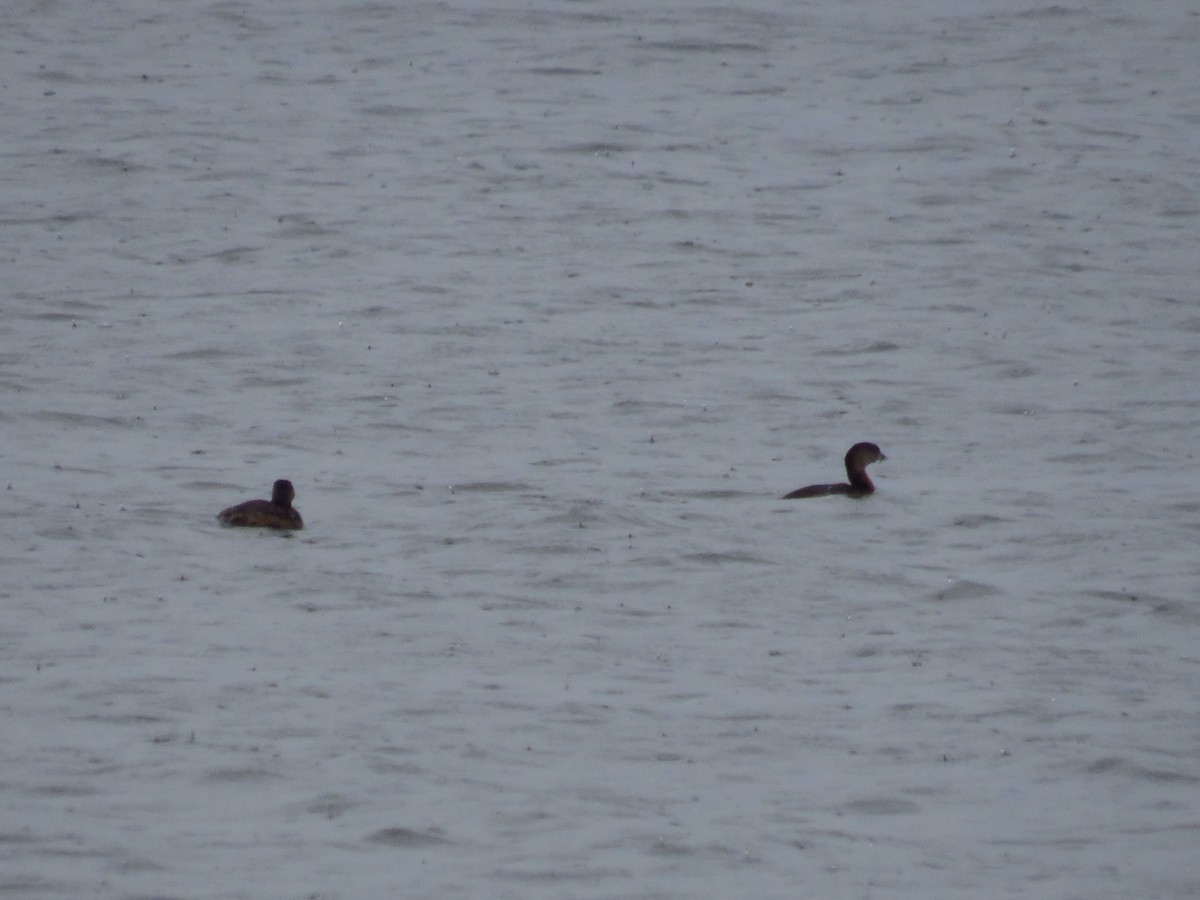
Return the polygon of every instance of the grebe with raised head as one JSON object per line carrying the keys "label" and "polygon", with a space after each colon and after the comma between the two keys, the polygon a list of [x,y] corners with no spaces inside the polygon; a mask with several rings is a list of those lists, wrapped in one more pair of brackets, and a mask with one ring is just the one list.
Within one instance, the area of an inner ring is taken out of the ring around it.
{"label": "grebe with raised head", "polygon": [[844,460],[849,483],[814,484],[793,491],[785,495],[782,499],[796,499],[837,495],[843,495],[856,498],[866,497],[874,492],[874,486],[866,471],[866,466],[875,462],[885,460],[886,457],[875,443],[861,442],[852,446],[846,454]]}

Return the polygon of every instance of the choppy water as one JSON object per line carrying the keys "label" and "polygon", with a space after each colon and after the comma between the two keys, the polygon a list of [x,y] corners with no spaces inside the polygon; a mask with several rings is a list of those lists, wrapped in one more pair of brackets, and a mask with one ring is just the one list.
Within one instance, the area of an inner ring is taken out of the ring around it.
{"label": "choppy water", "polygon": [[[1195,248],[1200,217],[1200,18],[1184,4],[1065,7],[1006,3],[666,5],[556,3],[301,4],[259,1],[186,5],[21,3],[0,13],[0,76],[5,98],[0,223],[4,499],[0,636],[0,897],[59,897],[1071,897],[1193,897],[1200,772],[1196,708],[1200,509],[1191,475],[1200,426]],[[268,490],[274,477],[291,477],[309,529],[292,540],[219,529],[216,510]],[[836,478],[846,446],[869,438],[885,448],[870,501],[779,502],[786,489]]]}

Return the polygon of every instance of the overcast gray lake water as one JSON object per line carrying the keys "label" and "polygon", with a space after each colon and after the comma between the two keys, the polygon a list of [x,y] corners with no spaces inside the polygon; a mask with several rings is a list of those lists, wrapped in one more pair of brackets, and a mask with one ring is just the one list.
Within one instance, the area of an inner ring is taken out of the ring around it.
{"label": "overcast gray lake water", "polygon": [[[1014,2],[648,4],[551,0],[507,3],[143,2],[15,2],[0,10],[0,164],[2,561],[0,588],[0,898],[999,898],[1186,898],[1200,893],[1194,858],[1200,819],[1200,652],[1196,245],[1200,230],[1200,12],[1191,3],[1056,5]],[[219,527],[216,512],[291,478],[307,528],[291,537]],[[870,499],[780,500],[791,488],[839,479],[845,448],[866,439],[884,448]]]}

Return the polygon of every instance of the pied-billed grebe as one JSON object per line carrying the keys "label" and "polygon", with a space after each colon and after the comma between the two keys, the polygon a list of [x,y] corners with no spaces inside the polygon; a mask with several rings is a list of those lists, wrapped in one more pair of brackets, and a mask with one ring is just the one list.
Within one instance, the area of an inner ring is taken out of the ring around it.
{"label": "pied-billed grebe", "polygon": [[289,480],[281,479],[274,482],[271,500],[251,500],[230,507],[220,512],[217,517],[224,524],[231,526],[259,527],[286,530],[303,529],[303,521],[298,511],[291,505],[295,495],[294,487]]}
{"label": "pied-billed grebe", "polygon": [[874,492],[874,486],[866,471],[866,466],[877,461],[885,460],[886,457],[875,443],[861,442],[852,446],[846,454],[844,460],[849,483],[821,484],[809,485],[786,494],[782,499],[796,499],[834,495],[844,495],[857,498],[868,496]]}

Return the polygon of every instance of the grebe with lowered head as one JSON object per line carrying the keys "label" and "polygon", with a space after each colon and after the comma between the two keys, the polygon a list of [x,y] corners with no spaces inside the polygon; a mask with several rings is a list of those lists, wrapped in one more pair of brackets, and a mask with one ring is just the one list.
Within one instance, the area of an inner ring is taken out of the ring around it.
{"label": "grebe with lowered head", "polygon": [[856,498],[866,497],[874,493],[874,486],[866,471],[866,465],[887,459],[876,443],[861,442],[852,446],[846,454],[844,460],[849,483],[814,484],[793,491],[785,495],[782,499],[797,499],[835,495],[843,495]]}
{"label": "grebe with lowered head", "polygon": [[281,479],[274,482],[271,500],[251,500],[230,507],[220,512],[217,517],[223,524],[231,526],[258,527],[286,530],[298,530],[303,528],[303,521],[298,511],[291,505],[295,495],[293,485],[287,479]]}

